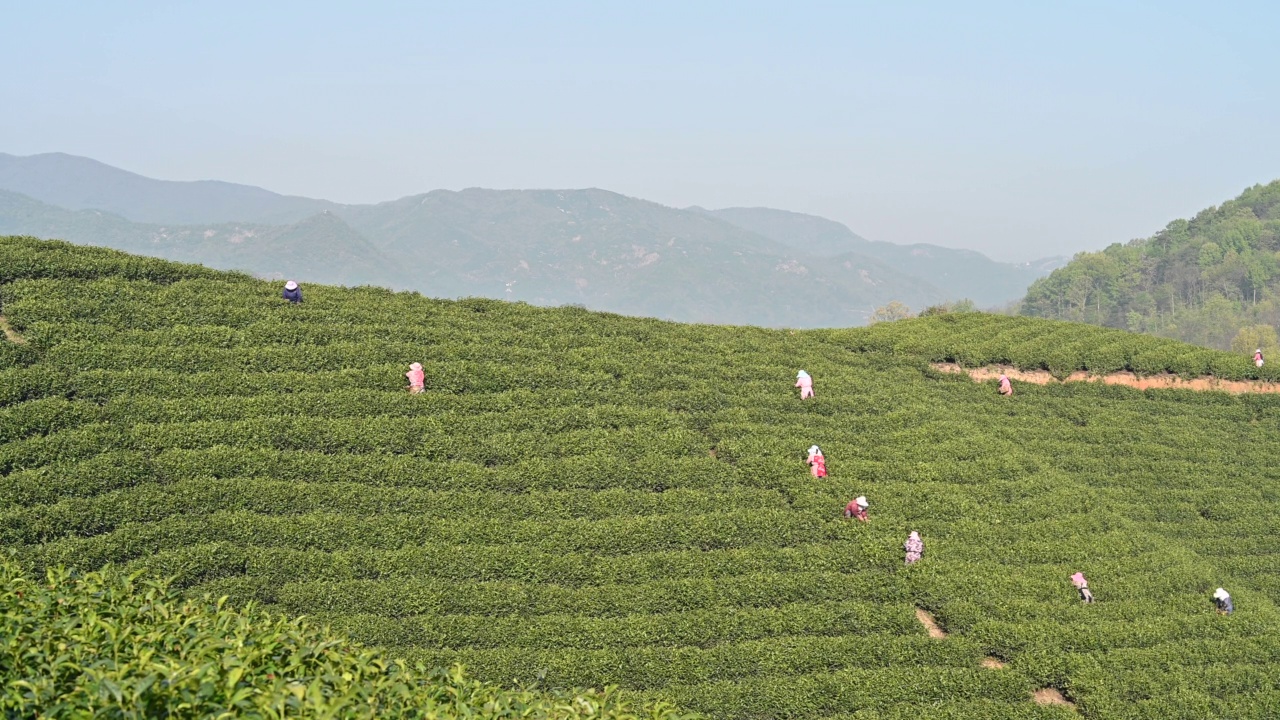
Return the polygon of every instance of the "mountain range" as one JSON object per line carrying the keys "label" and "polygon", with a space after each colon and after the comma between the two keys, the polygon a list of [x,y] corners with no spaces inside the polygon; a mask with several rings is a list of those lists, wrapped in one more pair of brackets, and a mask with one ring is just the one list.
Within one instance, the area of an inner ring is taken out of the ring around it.
{"label": "mountain range", "polygon": [[579,304],[595,309],[687,321],[797,327],[862,325],[875,307],[896,300],[914,308],[967,297],[983,307],[1003,305],[1020,298],[1031,283],[1064,262],[1056,257],[1034,264],[999,263],[978,253],[929,245],[898,245],[864,239],[840,223],[814,216],[765,208],[679,209],[603,190],[438,190],[378,204],[352,205],[278,194],[256,187],[213,181],[179,182],[151,179],[86,158],[56,153],[21,157],[0,153],[0,233],[49,237],[303,282],[380,285],[444,297],[481,296],[548,305]]}

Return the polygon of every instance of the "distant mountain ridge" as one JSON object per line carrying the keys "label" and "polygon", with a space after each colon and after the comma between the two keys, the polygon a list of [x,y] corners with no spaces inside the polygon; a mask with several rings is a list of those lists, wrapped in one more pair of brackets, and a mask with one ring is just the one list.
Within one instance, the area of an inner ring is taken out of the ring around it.
{"label": "distant mountain ridge", "polygon": [[49,153],[23,157],[0,153],[0,189],[19,193],[48,204],[72,210],[95,209],[111,212],[136,222],[185,225],[235,222],[269,224],[289,224],[323,211],[336,209],[337,204],[322,200],[282,195],[257,187],[211,180],[191,181],[169,181],[152,179],[87,158],[60,153]]}
{"label": "distant mountain ridge", "polygon": [[862,325],[873,309],[895,299],[914,308],[967,296],[985,307],[1018,298],[1036,276],[1029,268],[991,261],[980,254],[931,246],[904,247],[870,241],[827,219],[770,209],[681,210],[603,190],[439,190],[372,205],[348,205],[278,194],[260,188],[213,181],[175,182],[150,179],[85,158],[55,153],[28,157],[0,156],[0,232],[53,237],[269,276],[348,285],[377,284],[445,297],[484,296],[548,305],[582,304],[594,309],[688,321],[799,327]]}
{"label": "distant mountain ridge", "polygon": [[868,240],[854,233],[845,225],[825,218],[769,208],[732,208],[710,211],[699,210],[775,240],[797,250],[805,250],[824,255],[852,252],[876,260],[901,273],[912,275],[939,288],[944,288],[950,299],[969,298],[982,307],[1001,306],[1019,298],[1035,280],[1067,262],[1068,258],[1048,258],[1024,264],[999,263],[978,252],[926,244],[901,245]]}
{"label": "distant mountain ridge", "polygon": [[223,223],[187,226],[136,223],[102,210],[69,210],[49,205],[19,194],[0,190],[0,225],[5,233],[64,239],[81,244],[100,246],[184,262],[196,262],[220,269],[250,269],[260,275],[270,277],[300,276],[319,282],[337,282],[354,277],[364,278],[364,283],[406,288],[411,280],[397,271],[395,263],[332,213],[322,213],[289,225],[265,225],[250,223]]}

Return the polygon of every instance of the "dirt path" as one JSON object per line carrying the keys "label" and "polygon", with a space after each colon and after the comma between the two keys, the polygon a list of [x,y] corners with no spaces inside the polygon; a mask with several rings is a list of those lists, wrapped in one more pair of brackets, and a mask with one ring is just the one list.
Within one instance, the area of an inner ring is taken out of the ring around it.
{"label": "dirt path", "polygon": [[992,656],[988,656],[980,662],[981,667],[989,669],[1003,669],[1006,667],[1006,663]]}
{"label": "dirt path", "polygon": [[1050,687],[1046,687],[1038,690],[1033,693],[1032,698],[1035,703],[1039,705],[1055,705],[1068,707],[1074,709],[1075,707],[1074,703],[1065,698],[1059,690]]}
{"label": "dirt path", "polygon": [[26,344],[26,339],[9,325],[7,318],[0,314],[0,329],[7,340],[15,344]]}
{"label": "dirt path", "polygon": [[[1177,375],[1169,374],[1140,377],[1126,371],[1099,375],[1078,371],[1068,376],[1064,382],[1099,382],[1110,385],[1123,385],[1143,390],[1150,389],[1186,389],[1198,391],[1217,391],[1235,394],[1258,393],[1280,393],[1280,383],[1260,381],[1241,381],[1223,380],[1208,376],[1187,380]],[[967,369],[952,363],[931,363],[933,369],[952,374],[967,374],[974,380],[979,382],[997,379],[1003,373],[1013,380],[1043,385],[1060,382],[1045,370],[1027,371],[1005,366],[989,366]]]}
{"label": "dirt path", "polygon": [[921,608],[916,608],[916,616],[919,621],[927,630],[929,637],[937,639],[943,639],[947,637],[947,633],[940,628],[931,613]]}

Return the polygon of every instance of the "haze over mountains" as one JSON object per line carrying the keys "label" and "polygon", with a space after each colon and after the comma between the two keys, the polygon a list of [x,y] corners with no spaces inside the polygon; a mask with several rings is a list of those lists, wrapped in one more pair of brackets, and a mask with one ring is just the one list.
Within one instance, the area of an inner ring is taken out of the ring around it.
{"label": "haze over mountains", "polygon": [[861,325],[875,307],[896,300],[914,308],[966,297],[987,308],[1021,298],[1029,284],[1066,261],[1058,258],[1022,265],[995,262],[979,253],[930,245],[903,246],[866,240],[843,225],[823,218],[766,208],[678,209],[602,190],[439,190],[372,205],[349,205],[277,194],[260,188],[214,181],[178,182],[151,179],[88,159],[60,153],[20,157],[0,153],[0,233],[49,237],[306,282],[383,285],[442,297],[485,296],[547,305],[582,304],[593,309],[690,321],[800,327]]}

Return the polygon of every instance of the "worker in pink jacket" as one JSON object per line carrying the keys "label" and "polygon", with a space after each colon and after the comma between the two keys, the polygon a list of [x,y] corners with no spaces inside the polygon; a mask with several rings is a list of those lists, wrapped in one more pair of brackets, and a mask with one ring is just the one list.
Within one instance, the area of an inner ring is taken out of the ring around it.
{"label": "worker in pink jacket", "polygon": [[797,375],[797,379],[795,387],[800,388],[800,398],[803,399],[815,397],[812,386],[812,379],[806,371],[800,370]]}
{"label": "worker in pink jacket", "polygon": [[416,362],[410,365],[409,371],[405,374],[409,381],[409,390],[411,394],[418,394],[423,392],[425,379],[423,367],[420,363]]}
{"label": "worker in pink jacket", "polygon": [[806,462],[811,466],[811,473],[814,478],[821,478],[827,476],[827,471],[823,454],[817,445],[814,445],[809,448]]}
{"label": "worker in pink jacket", "polygon": [[904,545],[906,564],[914,564],[920,560],[924,551],[924,545],[917,531],[912,531]]}
{"label": "worker in pink jacket", "polygon": [[1010,396],[1014,393],[1013,392],[1009,378],[1004,374],[999,375],[999,391],[1001,395]]}
{"label": "worker in pink jacket", "polygon": [[1255,352],[1254,358],[1255,366],[1258,367],[1262,367],[1264,364],[1264,360],[1262,352],[1259,347]]}
{"label": "worker in pink jacket", "polygon": [[1078,591],[1082,602],[1087,604],[1095,602],[1093,596],[1088,587],[1088,582],[1081,571],[1071,575],[1071,581]]}

